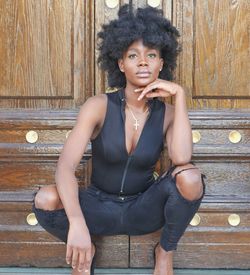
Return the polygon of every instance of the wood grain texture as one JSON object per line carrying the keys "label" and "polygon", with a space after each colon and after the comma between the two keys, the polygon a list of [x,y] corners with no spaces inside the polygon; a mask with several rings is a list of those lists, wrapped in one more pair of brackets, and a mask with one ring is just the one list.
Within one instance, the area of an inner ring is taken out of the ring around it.
{"label": "wood grain texture", "polygon": [[177,72],[177,82],[184,86],[188,99],[188,105],[190,109],[204,109],[249,108],[249,81],[247,77],[249,70],[249,65],[247,61],[249,57],[248,45],[249,35],[247,31],[247,7],[249,3],[243,0],[235,1],[197,1],[189,0],[184,2],[177,0],[173,2],[173,21],[182,34],[180,40],[183,50],[179,58],[179,64]]}
{"label": "wood grain texture", "polygon": [[[41,225],[31,226],[27,224],[26,217],[32,211],[31,206],[34,195],[40,186],[54,183],[54,174],[58,158],[65,140],[65,135],[74,125],[80,106],[90,96],[105,92],[108,85],[104,74],[97,65],[97,34],[102,24],[116,18],[119,6],[130,1],[121,0],[116,8],[110,9],[105,5],[105,1],[33,0],[7,0],[0,3],[0,21],[2,45],[0,49],[0,177],[0,255],[0,265],[41,266],[48,267],[65,266],[65,245],[42,229]],[[192,267],[197,268],[249,268],[250,196],[249,183],[250,159],[250,145],[249,83],[247,76],[247,51],[249,35],[246,30],[247,8],[248,2],[243,0],[231,1],[198,1],[162,0],[160,5],[166,17],[172,20],[180,31],[183,50],[179,58],[175,81],[184,86],[187,93],[192,128],[201,132],[201,141],[194,145],[193,159],[206,177],[206,194],[199,210],[201,222],[197,227],[189,226],[175,253],[175,266],[182,268]],[[97,267],[153,267],[153,245],[159,240],[160,231],[142,236],[94,237],[98,249]],[[90,182],[91,164],[91,148],[89,145],[76,172],[77,180],[82,185]],[[170,166],[166,149],[156,167],[157,172],[162,173]],[[30,130],[38,131],[39,138],[36,144],[28,144],[25,139],[25,134]],[[231,130],[238,130],[242,136],[241,142],[232,145],[227,138]],[[228,216],[233,213],[238,214],[242,220],[238,227],[233,227],[228,224]],[[134,8],[146,6],[146,1],[133,0]]]}
{"label": "wood grain texture", "polygon": [[195,46],[195,63],[194,76],[195,80],[194,98],[208,97],[217,98],[221,98],[226,97],[231,99],[238,98],[250,98],[250,84],[248,74],[250,68],[248,63],[249,55],[249,33],[247,30],[247,18],[249,19],[248,9],[250,6],[248,1],[241,0],[235,1],[213,1],[196,1],[195,11]]}
{"label": "wood grain texture", "polygon": [[1,54],[3,58],[0,67],[5,74],[1,74],[1,82],[0,97],[39,97],[72,97],[72,89],[70,88],[71,78],[71,54],[70,56],[71,40],[73,7],[70,1],[26,1],[23,0],[19,1],[1,1],[1,13],[5,14],[5,20],[1,22],[0,28],[4,31],[1,35],[4,50]]}
{"label": "wood grain texture", "polygon": [[[55,174],[57,163],[57,158],[53,161],[49,161],[47,160],[43,162],[41,160],[35,161],[15,161],[15,164],[11,161],[7,162],[0,162],[0,178],[1,192],[11,191],[26,190],[30,190],[36,188],[41,187],[45,185],[55,184]],[[85,161],[81,161],[76,170],[75,174],[79,185],[82,186],[87,186],[90,182],[90,162],[86,163]]]}
{"label": "wood grain texture", "polygon": [[80,106],[89,96],[93,95],[94,83],[94,26],[94,18],[93,14],[94,6],[94,1],[80,1],[76,0],[72,1],[65,0],[61,1],[48,0],[42,1],[30,0],[13,1],[10,0],[1,2],[0,7],[1,15],[0,26],[3,31],[0,36],[2,41],[0,68],[1,73],[0,96],[0,108],[70,108]]}

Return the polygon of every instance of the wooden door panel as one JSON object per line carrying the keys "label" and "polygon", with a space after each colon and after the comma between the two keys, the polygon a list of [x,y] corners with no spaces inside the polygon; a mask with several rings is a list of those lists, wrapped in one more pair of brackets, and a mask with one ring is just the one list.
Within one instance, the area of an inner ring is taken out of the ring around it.
{"label": "wooden door panel", "polygon": [[232,108],[237,109],[249,107],[250,91],[248,76],[249,66],[248,62],[249,56],[248,46],[249,34],[247,31],[247,8],[249,5],[248,1],[241,0],[237,1],[217,1],[213,0],[205,1],[192,1],[194,0],[183,1],[175,0],[173,8],[173,22],[182,34],[180,40],[183,50],[180,56],[177,77],[178,81],[186,88],[188,99],[188,105],[190,109],[221,109]]}
{"label": "wooden door panel", "polygon": [[40,0],[8,0],[0,2],[0,8],[1,14],[5,14],[0,22],[2,46],[1,47],[0,71],[2,72],[0,78],[0,108],[64,108],[75,107],[81,105],[85,99],[93,94],[94,73],[93,68],[93,53],[94,55],[93,38],[92,17],[94,1],[66,0],[59,1],[53,0],[48,0],[44,1]]}
{"label": "wooden door panel", "polygon": [[195,51],[194,78],[194,83],[193,98],[215,98],[219,99],[224,98],[237,99],[250,97],[250,84],[247,72],[249,69],[249,43],[249,34],[246,29],[248,14],[248,1],[195,1],[194,14],[195,21],[194,26],[194,47]]}
{"label": "wooden door panel", "polygon": [[[67,135],[74,125],[80,105],[89,97],[109,90],[105,75],[97,65],[98,48],[97,34],[102,25],[117,17],[118,6],[131,2],[127,0],[116,1],[66,0],[7,0],[0,3],[1,18],[0,23],[1,30],[0,67],[0,206],[0,254],[4,255],[0,260],[0,265],[65,266],[65,245],[44,231],[39,224],[34,226],[27,224],[26,217],[32,211],[31,207],[34,194],[40,186],[54,183],[56,163]],[[197,227],[190,226],[181,240],[178,250],[175,254],[175,266],[182,268],[249,268],[250,246],[249,239],[250,188],[249,190],[250,151],[249,82],[247,77],[249,53],[248,49],[247,16],[248,1],[242,0],[234,1],[154,0],[132,0],[135,8],[150,5],[163,9],[164,14],[179,30],[181,35],[180,40],[183,50],[179,58],[175,81],[186,89],[192,127],[200,136],[200,140],[194,144],[193,160],[206,176],[206,195],[199,211],[200,223]],[[98,248],[97,263],[98,267],[153,267],[152,248],[160,236],[160,231],[142,236],[94,237]],[[75,174],[79,183],[83,186],[90,183],[91,162],[86,162],[91,156],[91,149],[89,145]],[[163,172],[170,164],[166,150],[157,165],[157,172]],[[228,218],[230,214],[240,215],[241,222],[236,228],[229,225]],[[38,139],[34,144],[27,141],[26,134],[31,130],[36,131]],[[228,139],[233,130],[238,132],[241,136],[240,140],[234,143]],[[15,253],[16,258],[10,257]]]}
{"label": "wooden door panel", "polygon": [[1,11],[6,15],[5,20],[1,21],[0,27],[3,32],[1,38],[5,41],[2,54],[6,58],[2,59],[1,69],[7,74],[2,74],[1,85],[5,85],[0,90],[0,96],[9,98],[18,97],[34,98],[45,97],[49,99],[51,97],[73,97],[73,92],[71,86],[71,79],[72,75],[71,70],[71,37],[73,18],[73,2],[67,1],[48,1],[44,2],[38,1],[2,1]]}

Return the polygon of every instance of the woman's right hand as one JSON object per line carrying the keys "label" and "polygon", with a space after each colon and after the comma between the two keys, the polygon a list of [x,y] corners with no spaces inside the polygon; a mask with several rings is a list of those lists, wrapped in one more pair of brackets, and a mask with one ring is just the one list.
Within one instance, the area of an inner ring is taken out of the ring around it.
{"label": "woman's right hand", "polygon": [[[91,260],[92,260],[91,245],[91,239],[88,228],[87,227],[84,221],[80,219],[77,219],[70,223],[67,242],[66,259],[67,264],[71,264],[71,265],[73,269],[77,268],[80,273],[84,270],[90,270]],[[78,262],[78,267],[77,265]]]}

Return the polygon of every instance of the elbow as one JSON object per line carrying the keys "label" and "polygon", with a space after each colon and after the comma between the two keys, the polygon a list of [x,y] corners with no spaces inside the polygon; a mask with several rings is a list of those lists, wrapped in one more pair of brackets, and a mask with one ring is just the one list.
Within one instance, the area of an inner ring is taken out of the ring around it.
{"label": "elbow", "polygon": [[178,166],[186,165],[187,164],[191,162],[191,156],[187,157],[188,156],[176,156],[171,158],[173,165]]}

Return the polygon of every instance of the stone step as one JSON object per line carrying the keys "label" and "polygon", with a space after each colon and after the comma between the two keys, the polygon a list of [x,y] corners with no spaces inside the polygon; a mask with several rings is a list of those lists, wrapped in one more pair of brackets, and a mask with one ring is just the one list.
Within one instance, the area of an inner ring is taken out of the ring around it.
{"label": "stone step", "polygon": [[[70,269],[66,268],[25,268],[9,267],[4,268],[0,268],[0,275],[14,275],[18,274],[27,275],[41,275],[39,274],[54,275],[71,274]],[[224,270],[206,269],[177,269],[174,271],[174,275],[250,275],[250,270],[228,270],[222,269]],[[128,274],[141,275],[153,275],[153,269],[104,269],[96,268],[95,271],[95,275],[100,275],[104,274],[107,275],[124,275]]]}

